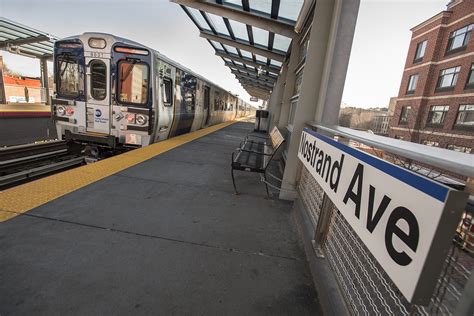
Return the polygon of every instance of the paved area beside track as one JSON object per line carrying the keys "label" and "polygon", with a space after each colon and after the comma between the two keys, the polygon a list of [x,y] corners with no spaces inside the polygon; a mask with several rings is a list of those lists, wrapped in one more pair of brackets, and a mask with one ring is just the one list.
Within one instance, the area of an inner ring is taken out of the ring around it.
{"label": "paved area beside track", "polygon": [[48,105],[37,104],[23,103],[11,103],[7,104],[0,104],[0,118],[5,117],[49,117],[51,114],[51,107]]}
{"label": "paved area beside track", "polygon": [[[322,313],[294,222],[290,202],[265,199],[265,188],[256,174],[240,173],[235,175],[243,194],[234,196],[230,174],[230,154],[253,125],[246,123],[236,123],[196,132],[128,153],[120,159],[110,159],[63,173],[34,182],[0,193],[0,201],[7,193],[10,199],[23,194],[34,201],[17,206],[6,204],[0,206],[4,213],[16,213],[0,222],[0,315],[32,314],[36,315],[65,314],[85,315],[98,314],[161,314],[252,315],[271,314],[312,315]],[[89,179],[78,179],[77,169],[94,167],[85,173]]]}

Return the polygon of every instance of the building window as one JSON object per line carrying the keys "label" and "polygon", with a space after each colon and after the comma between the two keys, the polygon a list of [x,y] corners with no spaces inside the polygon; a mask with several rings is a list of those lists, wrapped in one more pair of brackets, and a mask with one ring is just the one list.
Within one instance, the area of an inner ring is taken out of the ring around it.
{"label": "building window", "polygon": [[408,118],[411,110],[411,106],[403,106],[402,109],[400,117],[399,124],[407,124],[408,122]]}
{"label": "building window", "polygon": [[447,149],[453,150],[459,152],[467,153],[471,153],[472,149],[473,148],[463,146],[459,146],[450,144],[450,145],[447,146]]}
{"label": "building window", "polygon": [[299,94],[300,92],[302,81],[303,73],[302,69],[296,76],[294,88],[293,94],[294,96]]}
{"label": "building window", "polygon": [[460,127],[467,127],[474,128],[474,105],[460,105],[459,108],[458,113],[455,124]]}
{"label": "building window", "polygon": [[450,33],[448,44],[447,50],[447,53],[454,52],[465,49],[469,41],[471,32],[474,26],[474,24],[471,24]]}
{"label": "building window", "polygon": [[418,62],[422,60],[425,54],[426,49],[427,45],[427,41],[425,39],[425,41],[418,43],[417,46],[415,55],[414,62]]}
{"label": "building window", "polygon": [[409,77],[409,81],[406,94],[413,94],[415,92],[417,84],[419,74],[414,74]]}
{"label": "building window", "polygon": [[434,147],[439,147],[439,143],[434,141],[425,140],[421,143],[427,146]]}
{"label": "building window", "polygon": [[294,100],[293,100],[290,105],[290,111],[288,120],[288,124],[289,126],[293,126],[294,120],[296,109],[298,103],[298,99]]}
{"label": "building window", "polygon": [[458,77],[460,70],[460,66],[457,67],[455,67],[441,70],[440,73],[438,81],[436,90],[438,91],[443,90],[453,90],[457,82]]}
{"label": "building window", "polygon": [[472,64],[471,67],[466,84],[465,88],[474,88],[474,64]]}
{"label": "building window", "polygon": [[444,122],[446,116],[449,109],[449,106],[431,106],[428,116],[427,125],[442,125]]}

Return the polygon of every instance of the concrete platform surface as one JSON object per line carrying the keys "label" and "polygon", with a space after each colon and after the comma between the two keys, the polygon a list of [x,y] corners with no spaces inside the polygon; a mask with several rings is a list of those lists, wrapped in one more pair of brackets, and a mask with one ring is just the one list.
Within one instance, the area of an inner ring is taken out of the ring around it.
{"label": "concrete platform surface", "polygon": [[164,153],[156,157],[66,195],[0,224],[0,315],[47,315],[144,314],[183,315],[309,315],[322,314],[303,249],[298,237],[290,202],[265,199],[265,188],[256,174],[236,173],[236,179],[242,192],[240,196],[234,196],[230,174],[230,154],[253,125],[246,123],[237,123]]}

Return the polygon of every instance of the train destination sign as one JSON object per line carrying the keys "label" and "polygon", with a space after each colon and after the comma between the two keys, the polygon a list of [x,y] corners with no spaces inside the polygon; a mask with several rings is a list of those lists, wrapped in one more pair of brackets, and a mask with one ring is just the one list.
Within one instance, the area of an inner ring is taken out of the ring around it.
{"label": "train destination sign", "polygon": [[299,158],[383,268],[409,302],[425,305],[429,300],[441,270],[462,211],[466,202],[467,194],[449,188],[412,172],[305,128],[303,132],[298,152]]}

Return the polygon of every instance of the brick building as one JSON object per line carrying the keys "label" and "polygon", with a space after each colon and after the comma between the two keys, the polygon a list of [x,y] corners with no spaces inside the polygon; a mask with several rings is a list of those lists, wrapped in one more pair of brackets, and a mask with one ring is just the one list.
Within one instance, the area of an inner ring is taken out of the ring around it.
{"label": "brick building", "polygon": [[474,27],[474,0],[457,0],[450,2],[447,6],[447,10],[440,13],[411,29],[412,35],[402,79],[393,117],[391,121],[389,136],[423,144],[467,152],[474,152],[474,40],[471,35]]}
{"label": "brick building", "polygon": [[28,103],[40,103],[42,99],[41,92],[41,84],[40,79],[36,78],[26,77],[13,76],[9,75],[4,75],[3,80],[5,91],[6,99],[7,103],[27,102],[27,95],[28,97]]}

